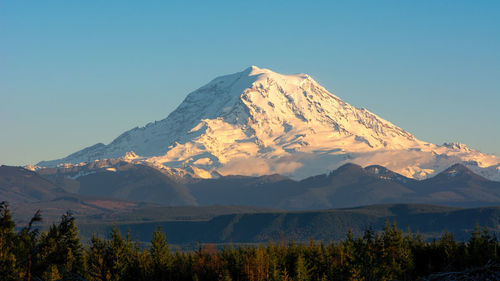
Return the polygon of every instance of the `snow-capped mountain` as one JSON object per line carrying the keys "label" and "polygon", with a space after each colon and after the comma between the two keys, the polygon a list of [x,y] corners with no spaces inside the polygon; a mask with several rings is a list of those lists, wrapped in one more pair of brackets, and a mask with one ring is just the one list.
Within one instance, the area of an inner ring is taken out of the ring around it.
{"label": "snow-capped mountain", "polygon": [[363,108],[353,107],[328,91],[306,74],[284,75],[253,66],[241,72],[216,78],[204,86],[189,94],[179,107],[166,118],[125,132],[108,145],[100,143],[72,154],[62,159],[40,162],[38,166],[53,167],[59,165],[68,165],[97,160],[120,158],[127,161],[143,163],[170,171],[182,171],[200,177],[212,177],[221,174],[259,175],[277,173],[300,178],[330,171],[350,161],[363,166],[380,165],[409,177],[422,179],[441,171],[458,162],[465,164],[476,172],[491,179],[500,180],[500,158],[473,150],[462,144],[451,144],[437,145],[419,140],[409,133]]}

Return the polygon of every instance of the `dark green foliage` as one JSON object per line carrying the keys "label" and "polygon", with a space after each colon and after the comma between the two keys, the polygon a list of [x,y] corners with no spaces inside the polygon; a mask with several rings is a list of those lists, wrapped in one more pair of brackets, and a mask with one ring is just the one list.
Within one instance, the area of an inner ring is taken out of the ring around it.
{"label": "dark green foliage", "polygon": [[106,255],[106,243],[96,235],[94,234],[91,240],[90,245],[87,249],[86,253],[87,265],[87,270],[90,280],[107,280],[110,278],[109,265],[107,264],[105,259]]}
{"label": "dark green foliage", "polygon": [[36,270],[48,279],[47,276],[58,276],[65,280],[72,280],[74,275],[83,275],[85,271],[83,249],[78,235],[78,231],[71,213],[69,212],[62,216],[59,224],[54,224],[49,228],[48,232],[42,234],[37,242],[38,246],[36,254],[38,262]]}
{"label": "dark green foliage", "polygon": [[418,280],[427,276],[443,276],[437,272],[458,272],[472,269],[475,274],[485,268],[481,276],[486,276],[500,264],[499,243],[487,228],[477,227],[467,242],[456,242],[452,234],[444,232],[439,240],[424,242],[421,236],[406,233],[387,221],[382,231],[366,230],[362,236],[357,236],[350,230],[346,238],[340,242],[324,244],[312,240],[308,243],[269,243],[265,246],[229,246],[219,249],[213,244],[200,245],[196,251],[183,252],[170,250],[166,235],[158,227],[152,235],[151,243],[147,249],[142,248],[138,242],[133,242],[128,234],[124,238],[117,227],[112,228],[108,239],[103,239],[94,234],[89,244],[83,247],[78,236],[78,230],[70,213],[63,215],[60,222],[51,226],[47,231],[40,233],[33,225],[40,220],[40,213],[36,214],[28,225],[16,233],[7,204],[0,203],[0,280],[86,280],[95,281],[114,280],[298,280]]}
{"label": "dark green foliage", "polygon": [[1,201],[0,206],[0,276],[2,276],[3,280],[9,281],[10,280],[16,280],[17,275],[16,265],[15,244],[16,236],[14,230],[15,225],[12,219],[7,203]]}
{"label": "dark green foliage", "polygon": [[35,224],[41,221],[41,215],[39,211],[34,214],[28,225],[15,234],[14,229],[14,225],[6,203],[0,203],[0,244],[1,248],[0,257],[0,276],[5,280],[78,280],[79,276],[86,274],[83,249],[78,234],[78,230],[70,213],[63,215],[59,224],[53,224],[47,232],[40,233]]}
{"label": "dark green foliage", "polygon": [[172,257],[170,253],[168,243],[165,235],[159,227],[153,234],[151,245],[149,251],[149,255],[151,258],[152,271],[155,274],[154,279],[159,280],[170,280],[172,273]]}

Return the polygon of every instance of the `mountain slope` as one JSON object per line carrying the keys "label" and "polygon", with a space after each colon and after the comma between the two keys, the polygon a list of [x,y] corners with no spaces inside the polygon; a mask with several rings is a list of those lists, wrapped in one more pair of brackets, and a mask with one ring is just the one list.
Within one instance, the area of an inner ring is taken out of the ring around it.
{"label": "mountain slope", "polygon": [[46,223],[50,223],[58,218],[70,209],[77,218],[85,217],[95,215],[101,215],[124,211],[131,211],[138,208],[153,206],[158,206],[153,204],[132,202],[114,199],[101,198],[69,193],[59,186],[47,179],[34,172],[20,167],[4,166],[0,166],[0,201],[6,201],[9,205],[16,221],[22,224],[26,223],[37,210],[41,210],[43,218]]}
{"label": "mountain slope", "polygon": [[481,202],[490,202],[490,205],[499,204],[500,200],[500,182],[491,181],[474,173],[466,167],[460,164],[455,164],[434,177],[419,182],[418,190],[422,197],[426,197],[428,201],[437,204],[447,201],[449,205],[452,201],[459,202],[470,201],[472,204],[474,201]]}
{"label": "mountain slope", "polygon": [[[500,208],[496,207],[469,209],[465,209],[428,205],[404,204],[395,204],[391,205],[379,205],[345,209],[338,209],[304,212],[276,212],[249,214],[238,214],[218,216],[210,220],[204,221],[175,221],[149,222],[129,224],[125,223],[116,225],[123,232],[131,232],[133,237],[138,237],[143,241],[147,242],[151,241],[151,235],[159,225],[166,233],[170,243],[176,244],[199,243],[245,243],[274,241],[281,242],[291,240],[306,242],[312,238],[316,240],[325,241],[344,239],[350,229],[357,235],[370,228],[376,231],[382,230],[386,220],[390,222],[396,221],[399,228],[421,234],[424,239],[439,238],[444,231],[452,232],[457,240],[465,240],[470,238],[470,234],[477,224],[488,227],[493,233],[498,233],[498,228],[500,224]],[[108,224],[81,224],[79,227],[83,236],[89,237],[95,232],[104,235],[108,233],[114,225]]]}
{"label": "mountain slope", "polygon": [[372,173],[358,165],[352,164],[345,164],[329,174],[305,179],[298,183],[308,189],[302,194],[287,199],[284,204],[297,209],[301,209],[308,205],[307,209],[314,208],[332,208],[351,207],[372,204],[406,202],[412,202],[408,199],[415,193],[405,183],[402,176],[401,180],[389,178]]}
{"label": "mountain slope", "polygon": [[425,180],[415,180],[396,173],[380,166],[371,166],[364,168],[355,164],[345,164],[332,172],[307,178],[300,181],[276,176],[249,177],[237,176],[221,177],[217,179],[204,179],[188,183],[189,190],[201,205],[222,204],[237,204],[302,210],[307,209],[339,208],[373,204],[390,203],[419,203],[447,205],[465,207],[492,206],[500,204],[500,182],[491,181],[476,174],[464,166],[459,164],[454,165],[435,176]]}
{"label": "mountain slope", "polygon": [[45,200],[50,200],[65,194],[64,190],[45,178],[41,177],[36,173],[20,167],[7,166],[3,165],[0,168],[0,201],[8,201],[11,203],[30,203]]}
{"label": "mountain slope", "polygon": [[140,164],[135,164],[124,161],[107,161],[96,161],[86,165],[75,166],[67,168],[47,169],[41,169],[37,171],[45,177],[55,182],[57,182],[68,191],[82,195],[125,200],[140,201],[167,204],[171,206],[182,205],[197,205],[196,199],[192,196],[184,185],[178,181],[176,177],[172,175],[166,174],[152,167]]}
{"label": "mountain slope", "polygon": [[492,155],[486,155],[460,144],[447,144],[440,146],[418,140],[409,133],[365,109],[353,107],[329,92],[306,74],[283,75],[253,66],[241,72],[216,78],[204,86],[193,92],[165,119],[125,132],[108,145],[97,144],[58,160],[39,162],[40,166],[52,167],[64,163],[76,164],[83,162],[124,157],[126,161],[148,163],[162,169],[179,169],[196,177],[209,178],[221,175],[260,175],[278,173],[298,179],[330,171],[350,161],[362,165],[381,165],[408,177],[425,178],[457,162],[466,164],[491,179],[500,179],[500,159]]}

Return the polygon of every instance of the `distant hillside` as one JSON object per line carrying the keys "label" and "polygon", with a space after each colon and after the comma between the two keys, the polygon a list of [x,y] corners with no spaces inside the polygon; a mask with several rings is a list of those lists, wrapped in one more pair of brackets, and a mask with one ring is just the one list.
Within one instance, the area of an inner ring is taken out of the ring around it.
{"label": "distant hillside", "polygon": [[[66,211],[71,209],[79,223],[83,225],[82,234],[88,235],[95,230],[105,234],[113,222],[118,223],[123,230],[130,229],[140,234],[141,239],[148,240],[148,233],[160,223],[175,243],[187,243],[201,241],[224,243],[231,241],[248,242],[288,239],[306,240],[312,237],[321,240],[340,239],[350,227],[359,232],[369,227],[380,228],[385,219],[398,221],[400,227],[419,231],[430,237],[447,229],[462,237],[478,223],[499,231],[499,207],[468,209],[409,204],[420,202],[460,206],[498,206],[500,199],[500,183],[488,180],[473,173],[462,165],[455,165],[432,178],[421,181],[410,179],[379,166],[362,167],[352,164],[345,165],[330,173],[297,181],[278,175],[256,177],[230,176],[207,180],[197,179],[181,182],[174,177],[147,166],[124,163],[110,167],[95,167],[85,171],[72,168],[73,179],[55,169],[43,176],[53,179],[57,184],[42,177],[37,173],[18,167],[0,166],[0,200],[9,202],[16,220],[24,224],[37,209],[41,209],[46,223],[53,221]],[[152,202],[151,198],[172,204],[187,204],[193,200],[203,206],[182,206],[174,207]],[[333,207],[351,207],[385,202],[386,205],[345,209],[331,209]],[[323,211],[284,212],[279,209],[330,209]],[[71,188],[58,184],[71,182]],[[146,200],[151,202],[137,202],[129,199]]]}
{"label": "distant hillside", "polygon": [[147,204],[144,203],[136,208],[128,210],[122,210],[110,213],[102,213],[94,215],[90,215],[80,218],[78,222],[93,223],[126,223],[149,222],[178,221],[205,221],[221,215],[242,214],[248,214],[270,212],[285,212],[279,209],[244,206],[221,206],[217,205],[209,206],[167,206]]}
{"label": "distant hillside", "polygon": [[54,168],[43,169],[38,172],[43,176],[61,185],[67,191],[84,195],[119,199],[125,200],[149,202],[172,205],[197,205],[196,201],[189,192],[185,186],[178,182],[175,178],[156,169],[142,164],[133,164],[123,161],[103,161],[103,165],[99,165],[99,162],[82,166],[56,169]]}
{"label": "distant hillside", "polygon": [[346,164],[331,172],[297,181],[277,174],[257,177],[243,176],[221,176],[216,179],[184,178],[171,173],[167,170],[159,170],[146,165],[129,163],[125,161],[112,161],[106,160],[80,166],[73,166],[69,168],[47,168],[36,171],[46,178],[58,184],[67,191],[89,196],[112,198],[123,200],[140,201],[176,206],[197,205],[239,205],[296,210],[307,210],[351,207],[374,204],[414,203],[431,204],[465,207],[474,207],[500,205],[500,182],[492,181],[476,174],[461,164],[455,164],[433,177],[423,180],[412,179],[377,165],[369,166],[364,168],[355,164]]}
{"label": "distant hillside", "polygon": [[[279,212],[248,214],[236,214],[219,216],[206,221],[173,221],[118,224],[119,229],[123,232],[131,231],[132,237],[139,237],[141,241],[147,242],[151,240],[151,235],[156,227],[161,226],[170,242],[174,244],[184,244],[200,242],[207,243],[250,243],[272,241],[285,241],[292,239],[299,241],[307,241],[312,238],[324,241],[343,239],[350,228],[356,234],[360,234],[365,230],[369,228],[380,230],[386,220],[398,222],[398,228],[407,229],[421,234],[428,239],[438,237],[446,230],[454,233],[458,240],[468,239],[470,233],[477,224],[489,227],[492,232],[500,231],[500,207],[465,209],[428,205],[418,205],[396,204],[394,205],[379,205],[354,208],[303,212]],[[110,230],[113,224],[80,224],[81,234],[85,237],[89,237],[94,231],[105,236]]]}
{"label": "distant hillside", "polygon": [[21,167],[15,167],[2,165],[0,168],[0,201],[9,201],[13,203],[30,203],[45,200],[50,200],[62,195],[66,192],[54,183],[40,176],[36,173],[25,169]]}
{"label": "distant hillside", "polygon": [[125,164],[113,170],[105,170],[98,173],[89,174],[78,178],[80,185],[79,193],[94,196],[101,196],[126,200],[143,201],[173,205],[196,205],[196,201],[191,195],[187,189],[156,169],[143,165]]}
{"label": "distant hillside", "polygon": [[396,203],[416,203],[435,204],[466,207],[491,206],[500,204],[500,182],[491,181],[474,173],[461,164],[454,165],[434,177],[424,180],[416,180],[402,176],[381,166],[369,166],[365,168],[355,164],[346,164],[328,174],[319,175],[299,181],[295,181],[278,175],[255,177],[229,176],[215,179],[198,180],[187,185],[200,205],[221,204],[239,204],[259,206],[270,206],[295,210],[351,207],[371,204]]}
{"label": "distant hillside", "polygon": [[0,166],[0,201],[7,201],[15,219],[20,225],[27,222],[39,208],[42,212],[44,223],[50,223],[58,219],[64,213],[69,210],[74,214],[76,218],[84,221],[86,217],[95,216],[103,216],[123,212],[128,212],[136,209],[157,206],[162,206],[157,204],[134,202],[102,197],[95,197],[67,192],[62,187],[32,171],[20,167]]}
{"label": "distant hillside", "polygon": [[[172,207],[161,204],[113,199],[113,192],[127,190],[127,179],[131,179],[128,183],[138,189],[143,188],[142,192],[146,193],[150,192],[152,196],[158,196],[162,194],[169,198],[168,189],[159,184],[160,179],[175,186],[178,184],[165,180],[166,176],[153,169],[143,166],[131,166],[125,165],[116,172],[108,171],[97,173],[89,173],[81,182],[55,174],[50,174],[53,182],[41,176],[37,173],[20,167],[0,166],[0,201],[6,201],[9,205],[15,220],[19,225],[25,224],[38,209],[42,211],[43,224],[49,224],[57,220],[67,211],[71,211],[79,222],[133,222],[179,220],[207,220],[219,215],[279,211],[275,208],[265,208],[246,206],[205,206],[201,207],[187,206]],[[54,182],[62,183],[70,183],[73,187],[77,186],[79,190],[84,189],[86,194],[76,194],[68,192]],[[97,185],[92,184],[94,177],[106,179],[102,181],[96,180]],[[147,188],[149,183],[156,183],[158,188]],[[136,192],[131,197],[137,200],[141,198]],[[143,185],[136,185],[136,183],[143,183]],[[98,192],[100,187],[103,193]],[[102,196],[92,196],[99,194]]]}

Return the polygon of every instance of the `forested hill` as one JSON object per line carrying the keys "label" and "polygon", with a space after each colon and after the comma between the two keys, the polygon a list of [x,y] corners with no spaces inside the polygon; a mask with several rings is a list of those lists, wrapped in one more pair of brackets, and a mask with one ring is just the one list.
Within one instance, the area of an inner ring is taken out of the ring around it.
{"label": "forested hill", "polygon": [[[359,234],[368,229],[379,230],[383,228],[385,221],[396,222],[401,229],[410,230],[415,233],[419,233],[426,239],[438,238],[445,230],[453,233],[458,240],[466,240],[477,225],[487,226],[493,234],[499,230],[500,220],[500,207],[476,208],[466,209],[429,205],[393,204],[395,205],[376,205],[355,208],[300,212],[277,212],[221,215],[208,220],[197,221],[195,216],[189,221],[161,221],[138,223],[122,223],[116,226],[124,233],[130,231],[133,238],[138,236],[141,241],[150,241],[153,231],[159,226],[165,231],[170,242],[174,244],[182,244],[202,242],[207,243],[246,243],[274,241],[287,241],[291,239],[298,241],[307,241],[312,238],[324,241],[339,240],[344,238],[346,233],[351,229],[355,234]],[[110,223],[80,224],[81,233],[83,237],[90,237],[94,231],[103,235],[109,232],[114,225]]]}
{"label": "forested hill", "polygon": [[0,277],[1,281],[28,280],[58,281],[63,280],[97,281],[110,280],[116,281],[197,280],[209,281],[216,280],[339,280],[500,280],[500,243],[487,229],[476,227],[465,242],[457,242],[451,233],[443,232],[438,240],[426,242],[418,235],[407,235],[394,224],[386,223],[381,231],[366,231],[360,236],[347,232],[343,240],[336,242],[319,242],[311,241],[307,243],[281,242],[257,246],[228,245],[221,249],[212,244],[201,244],[193,251],[172,251],[164,232],[159,228],[150,233],[150,243],[144,248],[139,241],[134,241],[131,235],[124,236],[115,226],[104,239],[94,235],[88,243],[81,243],[75,221],[71,214],[65,214],[58,223],[53,224],[49,230],[41,232],[34,226],[41,219],[37,213],[29,225],[17,231],[6,204],[0,202]]}

